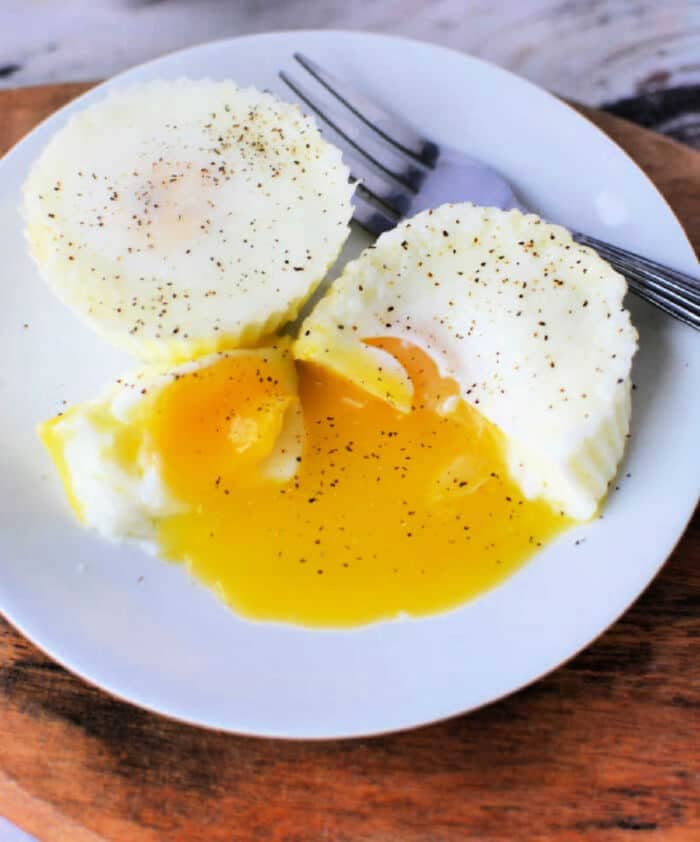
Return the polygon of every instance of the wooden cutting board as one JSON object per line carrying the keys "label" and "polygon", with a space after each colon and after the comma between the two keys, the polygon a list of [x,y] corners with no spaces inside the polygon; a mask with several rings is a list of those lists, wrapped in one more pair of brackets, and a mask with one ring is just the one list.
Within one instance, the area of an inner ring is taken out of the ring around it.
{"label": "wooden cutting board", "polygon": [[[700,841],[700,520],[697,516],[662,573],[628,614],[584,653],[536,685],[474,714],[404,734],[351,742],[295,743],[237,737],[197,729],[160,718],[109,697],[64,671],[0,619],[0,813],[46,842],[248,841],[405,842],[514,842],[544,840],[592,842],[637,839],[668,842]],[[586,112],[640,163],[668,198],[696,245],[700,242],[700,154],[605,114]],[[4,150],[37,122],[88,86],[74,84],[0,92],[0,152]]]}

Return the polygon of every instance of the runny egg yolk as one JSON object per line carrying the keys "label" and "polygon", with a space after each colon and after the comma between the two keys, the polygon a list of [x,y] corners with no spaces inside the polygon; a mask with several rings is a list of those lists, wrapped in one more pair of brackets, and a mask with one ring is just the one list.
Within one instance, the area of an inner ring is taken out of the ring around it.
{"label": "runny egg yolk", "polygon": [[[271,452],[295,396],[283,388],[272,367],[250,357],[233,357],[171,383],[159,396],[148,423],[148,435],[169,489],[180,499],[191,504],[190,511],[165,518],[159,525],[159,543],[166,558],[188,561],[193,574],[215,588],[236,611],[249,618],[292,622],[312,626],[345,627],[406,615],[419,616],[452,608],[503,580],[570,521],[543,502],[525,500],[507,474],[499,432],[466,404],[456,401],[454,384],[441,380],[427,355],[399,344],[380,343],[400,359],[414,383],[414,408],[405,414],[313,363],[298,364],[299,392],[306,428],[304,449],[294,478],[283,482],[263,478],[256,466]],[[458,407],[444,412],[445,399]]]}

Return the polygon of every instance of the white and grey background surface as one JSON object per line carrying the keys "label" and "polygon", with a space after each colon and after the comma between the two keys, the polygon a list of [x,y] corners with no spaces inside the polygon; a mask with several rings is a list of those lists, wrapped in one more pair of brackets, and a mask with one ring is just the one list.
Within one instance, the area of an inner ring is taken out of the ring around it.
{"label": "white and grey background surface", "polygon": [[277,29],[314,28],[362,29],[421,38],[474,54],[506,67],[562,95],[590,105],[611,105],[623,114],[700,147],[700,0],[402,0],[0,0],[0,87],[101,78],[174,49],[217,38]]}
{"label": "white and grey background surface", "polygon": [[[357,29],[401,35],[439,43],[484,58],[507,68],[559,94],[592,106],[601,106],[700,148],[700,0],[0,0],[0,88],[68,81],[100,79],[167,52],[209,40],[271,30],[312,28]],[[29,838],[0,818],[0,842],[26,842]]]}

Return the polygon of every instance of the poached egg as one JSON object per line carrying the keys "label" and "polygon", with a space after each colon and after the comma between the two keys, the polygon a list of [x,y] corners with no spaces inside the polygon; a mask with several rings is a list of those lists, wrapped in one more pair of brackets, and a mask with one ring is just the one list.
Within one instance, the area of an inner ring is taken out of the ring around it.
{"label": "poached egg", "polygon": [[412,343],[434,359],[441,376],[456,381],[458,396],[496,426],[504,436],[508,469],[528,499],[542,497],[574,519],[585,520],[593,516],[622,457],[629,428],[632,359],[637,347],[637,333],[623,304],[627,282],[591,249],[576,244],[567,230],[530,215],[464,204],[444,206],[418,214],[380,237],[376,244],[350,263],[302,325],[295,347],[296,356],[328,367],[405,412],[415,404],[412,381],[398,360],[380,346],[386,338]]}
{"label": "poached egg", "polygon": [[230,81],[182,80],[147,83],[110,93],[107,98],[78,113],[54,136],[33,166],[24,187],[24,212],[29,248],[50,288],[68,305],[111,342],[146,360],[182,361],[222,349],[252,345],[287,321],[293,320],[337,256],[348,235],[353,187],[339,150],[323,139],[314,123],[294,106],[252,88],[242,88]]}

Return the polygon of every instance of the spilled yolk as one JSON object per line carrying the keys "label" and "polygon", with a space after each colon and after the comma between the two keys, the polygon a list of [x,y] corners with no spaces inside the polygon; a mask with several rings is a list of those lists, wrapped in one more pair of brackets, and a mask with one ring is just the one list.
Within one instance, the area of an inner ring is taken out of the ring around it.
{"label": "spilled yolk", "polygon": [[[235,610],[249,618],[336,627],[351,626],[406,614],[417,616],[452,608],[503,580],[569,522],[542,501],[526,501],[506,473],[499,431],[457,398],[454,384],[440,379],[428,356],[399,344],[378,343],[400,359],[414,383],[413,411],[404,414],[340,377],[312,364],[299,364],[298,398],[275,374],[273,366],[244,356],[224,359],[209,368],[181,377],[163,390],[148,421],[147,437],[159,460],[164,480],[178,498],[191,504],[191,511],[165,518],[159,525],[159,541],[165,557],[186,561],[195,575],[216,589]],[[294,478],[283,482],[263,478],[258,465],[272,452],[288,411],[300,399],[307,433]]]}

